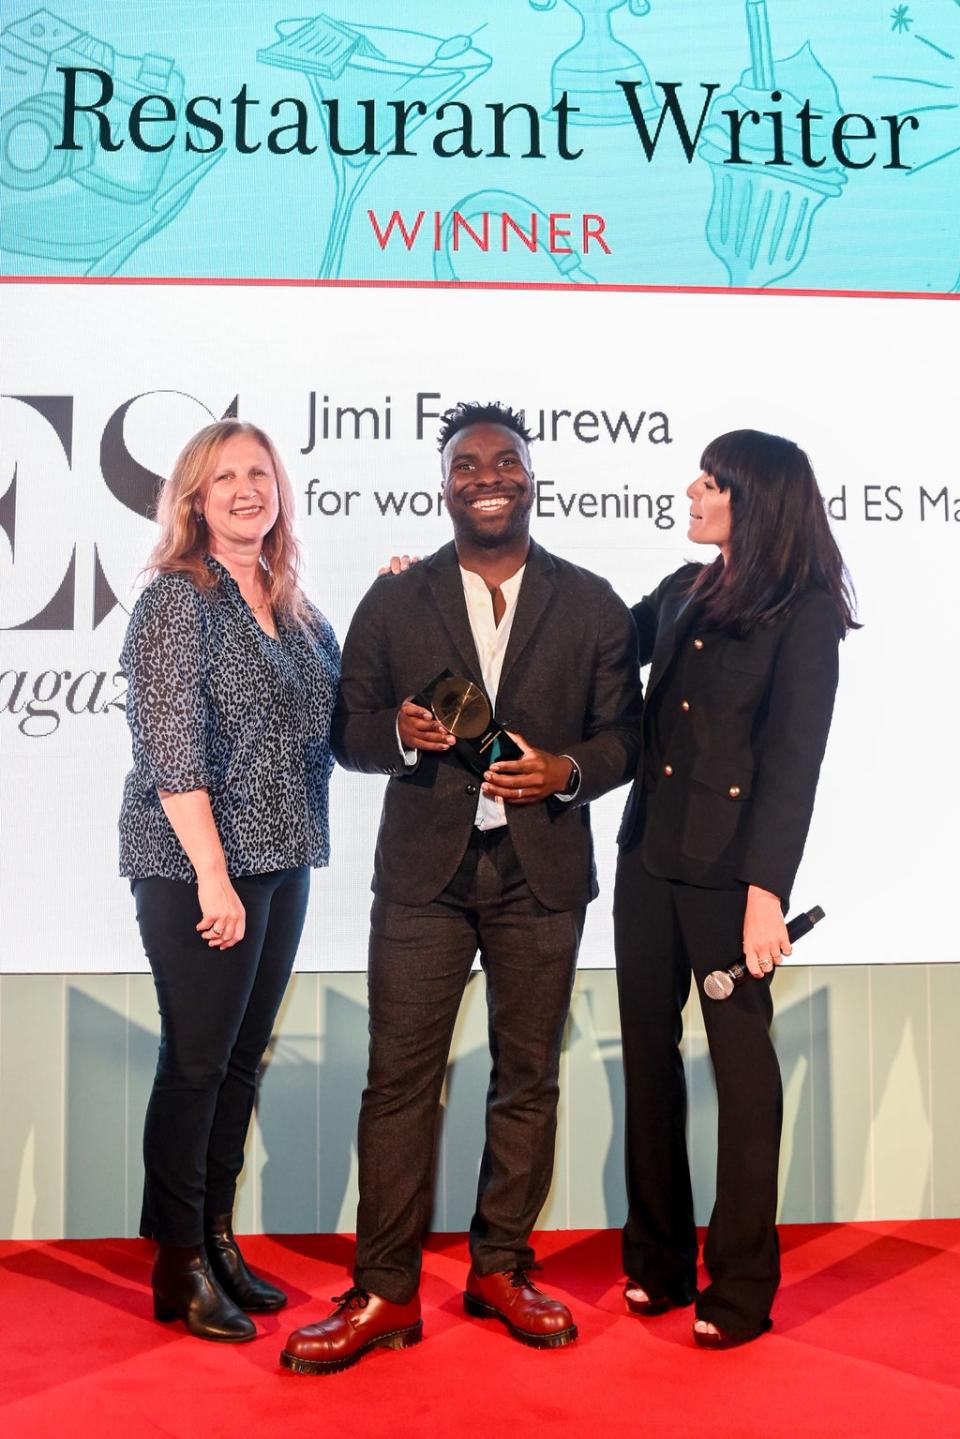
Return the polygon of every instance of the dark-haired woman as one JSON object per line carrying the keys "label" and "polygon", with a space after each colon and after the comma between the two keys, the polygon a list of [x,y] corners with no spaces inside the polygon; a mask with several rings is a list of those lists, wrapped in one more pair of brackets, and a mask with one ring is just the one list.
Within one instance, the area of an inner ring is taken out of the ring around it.
{"label": "dark-haired woman", "polygon": [[[627,1307],[646,1315],[696,1302],[695,1341],[715,1349],[752,1340],[770,1328],[770,1308],[780,1278],[775,1221],[783,1090],[771,1037],[771,974],[790,949],[783,918],[809,826],[837,685],[839,640],[854,623],[847,577],[808,458],[792,441],[743,429],[719,437],[703,452],[700,476],[689,486],[691,540],[720,550],[712,565],[684,565],[634,608],[642,663],[653,661],[647,688],[643,752],[621,831],[615,910],[617,965],[626,1078],[628,1215],[623,1237]],[[681,1014],[692,984],[744,951],[751,977],[724,1003],[701,1001],[719,1104],[717,1192],[703,1253],[710,1285],[696,1294],[697,1242],[685,1139],[686,1093],[680,1049]]]}

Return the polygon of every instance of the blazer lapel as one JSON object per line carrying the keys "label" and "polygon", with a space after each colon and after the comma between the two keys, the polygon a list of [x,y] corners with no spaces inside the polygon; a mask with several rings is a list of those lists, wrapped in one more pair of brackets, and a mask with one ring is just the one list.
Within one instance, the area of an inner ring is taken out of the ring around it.
{"label": "blazer lapel", "polygon": [[552,571],[555,567],[549,553],[531,541],[512,626],[502,668],[498,693],[502,696],[509,673],[537,629],[544,612],[556,592]]}
{"label": "blazer lapel", "polygon": [[463,673],[484,690],[481,668],[469,622],[455,545],[451,541],[424,562],[425,576],[442,622],[460,657]]}
{"label": "blazer lapel", "polygon": [[647,702],[668,670],[679,646],[695,623],[699,609],[690,593],[680,596],[676,609],[663,615],[658,630],[646,694]]}

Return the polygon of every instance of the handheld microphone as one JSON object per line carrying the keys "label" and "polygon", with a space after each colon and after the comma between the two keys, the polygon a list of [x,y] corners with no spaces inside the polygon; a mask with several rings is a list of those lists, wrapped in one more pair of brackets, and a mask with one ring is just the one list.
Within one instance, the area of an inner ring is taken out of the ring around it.
{"label": "handheld microphone", "polygon": [[[704,980],[703,987],[705,994],[710,998],[717,1001],[727,999],[733,992],[734,988],[744,982],[749,977],[749,971],[743,957],[725,970],[712,971]],[[794,917],[787,925],[787,935],[792,944],[810,932],[815,925],[825,917],[824,910],[818,905]]]}

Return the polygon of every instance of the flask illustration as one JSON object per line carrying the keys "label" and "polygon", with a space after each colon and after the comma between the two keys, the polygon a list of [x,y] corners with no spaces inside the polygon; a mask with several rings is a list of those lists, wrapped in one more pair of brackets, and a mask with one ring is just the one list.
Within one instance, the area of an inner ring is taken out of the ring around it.
{"label": "flask illustration", "polygon": [[[581,125],[608,126],[632,123],[617,81],[633,81],[636,85],[637,101],[644,114],[655,114],[658,108],[647,68],[638,54],[614,36],[611,23],[613,14],[628,4],[631,14],[639,16],[649,13],[650,0],[564,0],[580,17],[580,35],[576,43],[557,57],[551,69],[552,106],[566,93],[571,104],[577,107],[576,124]],[[529,0],[533,9],[543,11],[556,9],[557,0]],[[551,109],[543,118],[556,119]]]}

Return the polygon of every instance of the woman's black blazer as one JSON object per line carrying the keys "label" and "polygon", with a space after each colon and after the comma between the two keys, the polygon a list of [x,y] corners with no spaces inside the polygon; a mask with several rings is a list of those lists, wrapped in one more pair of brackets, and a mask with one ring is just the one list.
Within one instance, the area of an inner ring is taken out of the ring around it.
{"label": "woman's black blazer", "polygon": [[[838,674],[839,621],[834,603],[823,590],[811,588],[785,620],[756,628],[741,640],[698,626],[698,607],[688,593],[700,566],[686,565],[669,577],[632,609],[639,636],[641,664],[652,662],[645,703],[644,748],[619,835],[621,846],[642,843],[644,864],[654,875],[709,887],[753,884],[777,894],[786,905],[803,852],[832,714]],[[659,706],[667,702],[682,708],[682,718],[669,726],[671,754],[657,754]]]}

